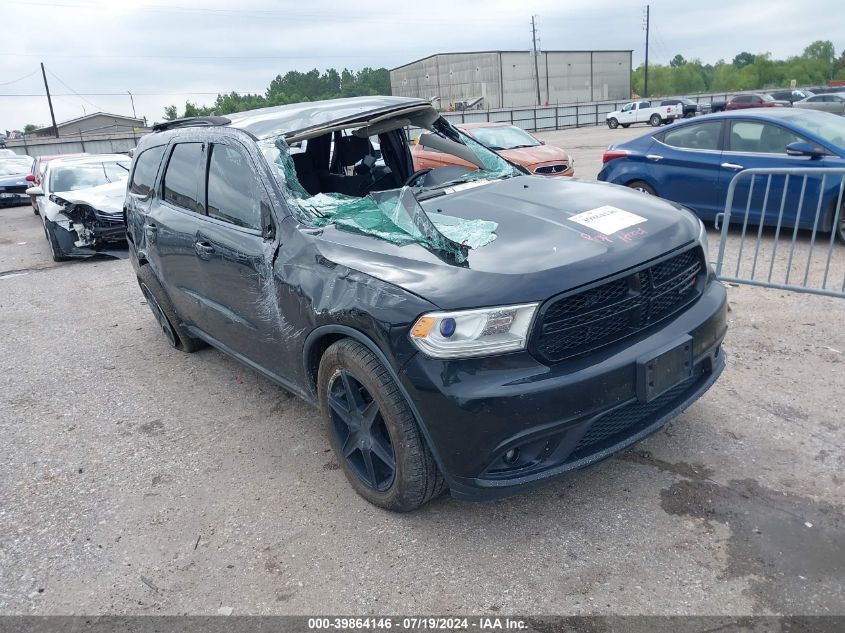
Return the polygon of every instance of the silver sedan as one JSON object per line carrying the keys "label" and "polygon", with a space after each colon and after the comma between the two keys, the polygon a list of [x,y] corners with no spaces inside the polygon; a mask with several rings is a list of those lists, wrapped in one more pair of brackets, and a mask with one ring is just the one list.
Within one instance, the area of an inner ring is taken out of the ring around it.
{"label": "silver sedan", "polygon": [[835,93],[820,94],[809,97],[794,103],[792,107],[817,110],[829,112],[841,115],[845,115],[845,92]]}

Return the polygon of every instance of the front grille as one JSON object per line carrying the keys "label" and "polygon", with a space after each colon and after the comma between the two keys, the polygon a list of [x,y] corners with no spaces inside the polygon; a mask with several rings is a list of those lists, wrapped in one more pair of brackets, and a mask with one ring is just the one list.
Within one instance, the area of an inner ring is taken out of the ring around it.
{"label": "front grille", "polygon": [[530,347],[533,352],[547,362],[556,362],[597,349],[643,330],[685,307],[700,296],[704,283],[705,266],[700,246],[686,251],[635,271],[630,274],[585,290],[552,298],[542,306]]}
{"label": "front grille", "polygon": [[604,415],[594,422],[569,456],[566,461],[577,461],[639,432],[654,422],[658,414],[661,410],[686,397],[686,393],[701,376],[701,372],[678,384],[650,402],[635,402],[623,406]]}
{"label": "front grille", "polygon": [[545,175],[556,174],[565,172],[568,168],[568,164],[564,163],[560,163],[562,164],[548,165],[539,167],[533,172],[536,174]]}

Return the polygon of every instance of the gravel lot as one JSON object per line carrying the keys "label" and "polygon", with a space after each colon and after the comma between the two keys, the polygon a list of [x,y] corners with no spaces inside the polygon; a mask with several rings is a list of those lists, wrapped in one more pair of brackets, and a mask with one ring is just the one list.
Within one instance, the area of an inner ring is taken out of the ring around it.
{"label": "gravel lot", "polygon": [[[170,350],[142,299],[127,261],[107,258],[53,265],[38,219],[26,206],[0,210],[0,359],[0,612],[7,614],[213,614],[228,606],[237,614],[403,613],[638,614],[845,614],[844,428],[845,424],[845,301],[750,287],[730,287],[729,367],[712,390],[662,431],[615,458],[530,493],[495,503],[466,503],[445,497],[410,515],[393,515],[372,507],[352,493],[330,451],[316,412],[272,383],[211,348],[189,355]],[[580,176],[594,177],[606,144],[648,131],[598,128],[549,133],[545,139],[573,150]]]}

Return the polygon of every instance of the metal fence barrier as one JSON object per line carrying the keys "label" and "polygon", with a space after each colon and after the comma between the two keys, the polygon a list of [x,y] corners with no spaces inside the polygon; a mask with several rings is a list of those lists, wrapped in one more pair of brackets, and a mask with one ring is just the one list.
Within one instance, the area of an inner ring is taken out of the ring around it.
{"label": "metal fence barrier", "polygon": [[722,225],[716,269],[717,278],[724,281],[845,298],[845,245],[836,236],[845,232],[841,226],[844,218],[845,168],[788,168],[744,170],[736,174],[729,184],[724,213],[716,217],[716,228]]}

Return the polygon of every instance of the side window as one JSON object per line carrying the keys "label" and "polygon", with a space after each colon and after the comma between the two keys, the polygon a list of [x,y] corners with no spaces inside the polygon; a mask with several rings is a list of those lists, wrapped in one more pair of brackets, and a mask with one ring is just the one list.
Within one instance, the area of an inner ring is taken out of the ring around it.
{"label": "side window", "polygon": [[175,146],[168,162],[164,177],[163,188],[163,199],[167,202],[194,212],[202,213],[199,194],[201,175],[202,143],[182,143]]}
{"label": "side window", "polygon": [[139,155],[136,161],[134,170],[129,188],[131,193],[146,197],[152,192],[156,175],[166,146],[163,145],[146,150]]}
{"label": "side window", "polygon": [[662,140],[664,144],[674,147],[687,149],[716,150],[720,149],[721,121],[708,121],[700,123],[670,129],[664,133]]}
{"label": "side window", "polygon": [[800,137],[782,127],[772,124],[747,121],[731,121],[730,151],[736,151],[760,153],[785,154],[786,146],[791,143],[802,141]]}
{"label": "side window", "polygon": [[260,181],[250,161],[239,151],[229,146],[221,144],[213,144],[211,150],[208,173],[208,215],[241,227],[262,230],[262,203],[265,198]]}

